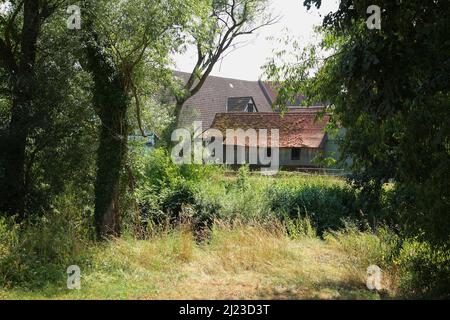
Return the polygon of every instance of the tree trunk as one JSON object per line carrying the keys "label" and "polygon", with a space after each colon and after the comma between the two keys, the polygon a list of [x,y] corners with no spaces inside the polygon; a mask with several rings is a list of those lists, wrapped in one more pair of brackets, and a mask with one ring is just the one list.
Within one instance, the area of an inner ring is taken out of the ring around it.
{"label": "tree trunk", "polygon": [[175,118],[176,120],[175,127],[178,127],[179,125],[180,118],[183,106],[185,102],[185,100],[177,100],[177,102],[175,108]]}
{"label": "tree trunk", "polygon": [[95,187],[95,222],[98,240],[103,240],[109,237],[120,235],[120,179],[127,151],[128,130],[127,121],[127,110],[130,102],[121,73],[117,69],[112,59],[99,43],[95,31],[91,30],[90,37],[86,42],[86,52],[88,59],[88,68],[92,74],[94,82],[93,101],[96,112],[100,118],[102,126],[100,136],[99,146],[97,154],[97,171]]}
{"label": "tree trunk", "polygon": [[4,190],[2,195],[3,199],[3,210],[10,215],[18,215],[19,220],[23,220],[25,216],[25,199],[26,195],[25,184],[25,171],[26,141],[28,134],[28,124],[26,123],[27,115],[27,104],[18,102],[14,98],[10,124],[5,153],[5,181],[3,186]]}
{"label": "tree trunk", "polygon": [[120,208],[119,204],[120,196],[120,178],[126,156],[127,140],[126,127],[122,126],[126,123],[126,113],[114,115],[115,113],[112,109],[110,121],[103,120],[103,124],[100,136],[100,143],[97,155],[97,172],[95,190],[95,218],[97,235],[100,240],[113,236],[120,236]]}

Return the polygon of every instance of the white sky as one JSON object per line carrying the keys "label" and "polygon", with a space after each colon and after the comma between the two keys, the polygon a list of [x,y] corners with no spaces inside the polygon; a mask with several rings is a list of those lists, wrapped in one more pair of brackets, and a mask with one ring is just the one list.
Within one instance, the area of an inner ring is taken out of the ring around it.
{"label": "white sky", "polygon": [[[249,40],[246,46],[238,49],[229,54],[221,62],[219,61],[213,70],[212,75],[247,80],[258,80],[262,73],[261,68],[267,61],[276,45],[274,41],[266,39],[269,37],[279,38],[283,36],[283,30],[288,29],[291,36],[297,38],[300,44],[306,45],[314,39],[313,34],[314,26],[321,25],[324,16],[331,11],[336,11],[340,0],[324,0],[319,12],[314,6],[309,12],[303,5],[303,0],[270,0],[272,9],[275,15],[279,15],[281,19],[277,24],[263,28],[253,35],[248,36],[245,40]],[[174,56],[177,70],[182,71],[191,72],[196,60],[196,52],[193,50],[188,50],[185,54]]]}

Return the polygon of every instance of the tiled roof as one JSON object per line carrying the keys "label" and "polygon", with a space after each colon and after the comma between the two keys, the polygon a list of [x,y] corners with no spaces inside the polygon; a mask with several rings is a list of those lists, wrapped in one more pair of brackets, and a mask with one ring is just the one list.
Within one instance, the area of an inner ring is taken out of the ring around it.
{"label": "tiled roof", "polygon": [[[264,81],[266,82],[262,82],[263,86],[263,90],[265,91],[271,102],[272,103],[274,103],[278,94],[278,89],[281,85],[272,82]],[[288,107],[297,106],[301,106],[303,101],[304,99],[305,101],[305,96],[301,95],[299,95],[295,97],[295,101],[294,102],[290,101],[287,101],[287,105]]]}
{"label": "tiled roof", "polygon": [[[271,102],[271,105],[275,103],[280,85],[276,83],[265,81],[266,82],[261,82],[263,90],[268,98]],[[297,111],[297,108],[301,110],[307,108],[303,104],[307,98],[302,94],[295,96],[294,101],[286,101],[287,112]],[[328,103],[322,102],[315,102],[312,104],[318,108],[323,108]],[[310,105],[309,108],[313,108]]]}
{"label": "tiled roof", "polygon": [[[255,103],[257,110],[261,112],[271,112],[271,102],[265,94],[262,88],[262,83],[255,81],[248,81],[209,76],[200,91],[188,100],[184,106],[181,115],[181,119],[179,125],[183,127],[189,126],[195,121],[202,120],[204,128],[210,128],[216,114],[226,112],[228,98],[233,97],[252,97]],[[183,81],[186,82],[191,74],[175,71],[174,74]]]}
{"label": "tiled roof", "polygon": [[[242,130],[254,129],[257,131],[260,129],[268,129],[268,143],[270,144],[271,129],[279,129],[279,148],[286,148],[304,147],[313,148],[318,148],[322,147],[326,135],[325,128],[330,119],[329,115],[325,115],[321,119],[317,119],[317,109],[309,110],[308,109],[298,112],[293,112],[287,113],[282,116],[277,113],[221,113],[217,114],[212,124],[212,128],[220,130],[225,137],[227,129],[244,129]],[[225,144],[243,144],[228,136],[225,140]],[[250,141],[246,140],[244,145],[252,146]],[[259,147],[266,146],[262,143],[258,143]]]}

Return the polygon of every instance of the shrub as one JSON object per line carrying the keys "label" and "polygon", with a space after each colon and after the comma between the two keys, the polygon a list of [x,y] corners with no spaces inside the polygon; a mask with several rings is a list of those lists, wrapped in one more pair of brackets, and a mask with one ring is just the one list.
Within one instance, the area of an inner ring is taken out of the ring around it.
{"label": "shrub", "polygon": [[157,193],[162,189],[168,186],[175,181],[181,179],[181,171],[180,166],[175,165],[172,161],[168,153],[165,149],[159,148],[147,153],[135,160],[136,164],[135,174],[139,186],[138,195],[143,195],[139,194],[139,190],[144,193],[149,191]]}
{"label": "shrub", "polygon": [[400,287],[403,294],[410,297],[433,298],[437,298],[450,299],[450,250],[443,248],[434,248],[428,243],[415,240],[406,240],[403,244],[400,254],[396,262],[399,266],[401,275],[400,282]]}
{"label": "shrub", "polygon": [[244,165],[239,168],[237,176],[235,183],[235,185],[240,191],[244,191],[248,190],[249,186],[249,174],[250,172],[249,165]]}
{"label": "shrub", "polygon": [[138,187],[136,192],[136,196],[142,213],[142,217],[145,224],[151,223],[158,224],[169,222],[171,224],[178,223],[181,219],[180,215],[185,205],[194,209],[194,214],[190,214],[194,225],[199,225],[205,223],[205,221],[214,219],[214,216],[208,217],[206,215],[213,215],[216,205],[211,205],[197,202],[199,198],[196,196],[198,192],[195,186],[203,180],[211,179],[221,172],[221,168],[216,166],[190,165],[177,165],[173,163],[167,151],[162,148],[158,148],[140,158],[136,163],[138,182]]}
{"label": "shrub", "polygon": [[195,205],[195,193],[194,189],[190,183],[184,180],[177,180],[173,182],[167,187],[161,190],[160,197],[160,209],[167,214],[169,219],[172,221],[179,220],[179,214],[182,210],[183,205]]}
{"label": "shrub", "polygon": [[269,203],[269,207],[280,219],[288,218],[295,219],[298,217],[309,217],[313,225],[321,235],[325,230],[338,230],[344,226],[342,219],[351,219],[356,221],[360,216],[355,206],[356,200],[356,196],[354,192],[350,187],[333,184],[300,184],[292,186],[283,183],[266,189],[266,195]]}

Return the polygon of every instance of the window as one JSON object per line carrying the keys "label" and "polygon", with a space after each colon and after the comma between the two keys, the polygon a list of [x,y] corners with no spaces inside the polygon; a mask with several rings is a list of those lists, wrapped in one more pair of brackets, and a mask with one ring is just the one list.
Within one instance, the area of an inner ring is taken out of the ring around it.
{"label": "window", "polygon": [[271,148],[267,148],[267,157],[270,157],[268,158],[272,157],[272,149]]}
{"label": "window", "polygon": [[255,102],[252,97],[231,97],[227,99],[227,101],[226,108],[227,112],[244,112],[253,113],[258,112],[257,106],[256,106]]}
{"label": "window", "polygon": [[301,149],[299,148],[293,148],[291,151],[291,160],[300,160],[301,153]]}

